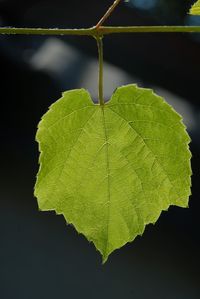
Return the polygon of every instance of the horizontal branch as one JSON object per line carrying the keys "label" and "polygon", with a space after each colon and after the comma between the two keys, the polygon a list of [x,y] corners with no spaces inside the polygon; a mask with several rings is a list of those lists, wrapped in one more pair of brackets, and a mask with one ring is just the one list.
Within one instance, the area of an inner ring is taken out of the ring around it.
{"label": "horizontal branch", "polygon": [[200,32],[200,26],[139,26],[119,27],[115,27],[103,26],[98,28],[94,27],[83,29],[65,29],[51,28],[53,29],[45,28],[22,28],[4,27],[0,27],[0,34],[4,34],[37,35],[70,35],[91,36],[106,35],[110,34],[123,33],[174,33],[196,33]]}
{"label": "horizontal branch", "polygon": [[126,27],[100,27],[99,29],[103,34],[122,33],[153,33],[166,32],[170,33],[177,32],[182,33],[187,32],[189,33],[200,32],[200,26],[130,26]]}
{"label": "horizontal branch", "polygon": [[93,35],[95,31],[94,28],[82,29],[65,29],[51,28],[53,29],[47,28],[22,28],[4,27],[0,27],[0,34],[9,34],[28,35],[86,35],[91,36]]}

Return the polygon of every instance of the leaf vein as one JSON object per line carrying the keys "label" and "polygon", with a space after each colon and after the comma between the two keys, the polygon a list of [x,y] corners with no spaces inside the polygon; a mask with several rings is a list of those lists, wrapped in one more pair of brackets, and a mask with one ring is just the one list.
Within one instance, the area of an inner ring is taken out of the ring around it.
{"label": "leaf vein", "polygon": [[178,191],[177,193],[177,190],[169,177],[167,172],[156,157],[154,153],[147,144],[142,136],[142,135],[139,134],[135,128],[129,124],[129,123],[125,118],[115,111],[111,109],[110,110],[121,118],[127,123],[128,123],[128,124],[138,136],[141,136],[140,137],[144,144],[147,148],[153,155],[155,157],[156,161],[161,168],[165,174],[168,180],[175,191],[178,197],[181,197],[179,193]]}

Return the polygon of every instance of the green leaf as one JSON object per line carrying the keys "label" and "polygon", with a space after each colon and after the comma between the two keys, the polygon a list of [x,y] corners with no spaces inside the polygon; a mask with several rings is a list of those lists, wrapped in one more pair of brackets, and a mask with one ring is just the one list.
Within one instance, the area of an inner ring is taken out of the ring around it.
{"label": "green leaf", "polygon": [[199,0],[195,3],[194,3],[189,12],[190,14],[195,15],[200,15],[200,0]]}
{"label": "green leaf", "polygon": [[95,105],[87,91],[83,89],[65,92],[62,98],[53,104],[40,122],[36,138],[39,144],[40,152],[40,168],[35,188],[35,195],[38,200],[39,208],[44,211],[55,210],[57,214],[63,214],[67,222],[74,225],[77,231],[85,235],[88,240],[93,242],[102,255],[104,263],[111,252],[129,242],[133,241],[137,235],[142,235],[146,224],[155,223],[163,210],[167,210],[170,205],[188,207],[188,198],[190,194],[191,176],[190,160],[191,156],[188,146],[190,139],[187,133],[179,115],[161,98],[148,89],[139,88],[135,85],[129,85],[118,88],[114,93],[110,101],[104,106]]}

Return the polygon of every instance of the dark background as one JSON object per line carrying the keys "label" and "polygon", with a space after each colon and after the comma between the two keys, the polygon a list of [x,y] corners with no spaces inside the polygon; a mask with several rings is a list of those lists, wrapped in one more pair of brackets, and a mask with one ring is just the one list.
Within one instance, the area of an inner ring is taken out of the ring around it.
{"label": "dark background", "polygon": [[[39,212],[36,200],[33,196],[33,189],[38,168],[38,151],[35,136],[37,124],[51,103],[60,97],[62,90],[84,87],[89,89],[95,100],[97,88],[96,78],[97,74],[97,66],[96,62],[97,52],[95,42],[92,38],[82,37],[0,36],[0,45],[1,142],[0,205],[0,299],[84,298],[185,299],[200,299],[200,226],[199,222],[200,208],[199,197],[200,131],[200,34],[153,34],[122,34],[104,37],[105,57],[105,94],[108,99],[116,86],[132,82],[144,87],[152,87],[182,113],[192,139],[191,148],[193,155],[192,163],[193,169],[193,186],[189,209],[171,207],[167,213],[163,212],[155,226],[149,224],[142,238],[138,237],[135,241],[114,252],[106,264],[102,266],[100,256],[93,246],[82,235],[78,235],[71,226],[67,226],[62,216],[57,216],[52,212]],[[0,0],[0,26],[77,28],[94,26],[113,0],[36,1]],[[190,17],[187,12],[193,1],[183,0],[136,0],[126,4],[122,3],[106,23],[112,25],[200,25],[200,17]]]}

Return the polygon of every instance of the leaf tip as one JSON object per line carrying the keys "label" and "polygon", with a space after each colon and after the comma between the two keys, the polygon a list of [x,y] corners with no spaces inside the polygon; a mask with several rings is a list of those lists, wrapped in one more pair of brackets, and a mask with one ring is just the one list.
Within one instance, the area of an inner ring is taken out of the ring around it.
{"label": "leaf tip", "polygon": [[102,259],[102,265],[106,265],[105,264],[108,260],[110,253],[102,253],[101,251]]}

